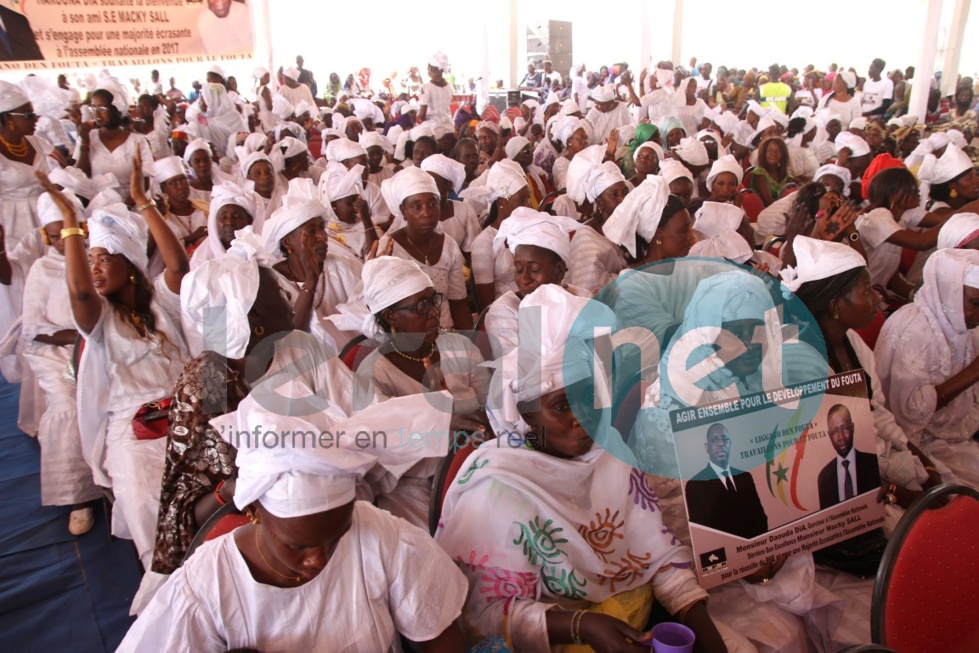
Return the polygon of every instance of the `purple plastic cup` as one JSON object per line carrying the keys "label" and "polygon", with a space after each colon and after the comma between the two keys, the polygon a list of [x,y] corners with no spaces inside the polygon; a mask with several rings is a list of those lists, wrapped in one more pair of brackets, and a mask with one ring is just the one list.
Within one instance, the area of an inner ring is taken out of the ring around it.
{"label": "purple plastic cup", "polygon": [[655,653],[691,653],[695,640],[695,634],[691,629],[679,623],[673,622],[663,622],[653,627],[653,641],[652,648]]}

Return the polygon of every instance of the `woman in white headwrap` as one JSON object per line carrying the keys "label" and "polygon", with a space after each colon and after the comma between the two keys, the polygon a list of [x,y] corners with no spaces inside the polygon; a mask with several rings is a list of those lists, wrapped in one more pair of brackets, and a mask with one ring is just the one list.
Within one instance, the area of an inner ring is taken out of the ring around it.
{"label": "woman in white headwrap", "polygon": [[295,309],[295,326],[329,342],[322,330],[321,321],[328,316],[334,314],[338,305],[346,303],[360,280],[361,266],[360,260],[347,254],[330,251],[325,222],[327,210],[310,180],[297,179],[292,181],[280,207],[262,227],[262,239],[282,288]]}
{"label": "woman in white headwrap", "polygon": [[594,130],[593,137],[593,143],[603,143],[617,133],[618,128],[628,125],[634,122],[629,104],[618,99],[615,85],[599,86],[591,91],[591,95],[596,104],[588,112],[585,118]]}
{"label": "woman in white headwrap", "polygon": [[610,160],[609,152],[613,148],[599,145],[592,145],[579,152],[570,163],[567,175],[567,197],[575,203],[577,209],[589,219],[584,223],[601,234],[603,224],[629,192],[629,187],[618,166]]}
{"label": "woman in white headwrap", "polygon": [[228,137],[232,134],[243,131],[248,132],[247,122],[238,111],[229,96],[226,88],[221,84],[205,83],[201,89],[201,96],[198,102],[200,111],[197,118],[200,136],[214,144],[219,156],[224,156]]}
{"label": "woman in white headwrap", "polygon": [[979,488],[979,443],[971,438],[979,428],[979,397],[976,393],[976,384],[979,380],[979,365],[976,361],[974,330],[979,324],[979,253],[972,250],[949,250],[934,252],[925,265],[922,286],[911,303],[899,309],[885,322],[875,348],[881,383],[894,416],[911,441],[927,454],[948,466],[960,481]]}
{"label": "woman in white headwrap", "polygon": [[241,158],[240,177],[242,186],[250,182],[253,188],[255,205],[254,212],[255,217],[264,223],[280,207],[287,188],[276,172],[273,160],[262,151],[256,151]]}
{"label": "woman in white headwrap", "polygon": [[226,175],[216,166],[212,157],[212,151],[209,142],[200,138],[196,138],[189,142],[184,151],[183,158],[190,172],[190,198],[209,202],[214,185],[226,180]]}
{"label": "woman in white headwrap", "polygon": [[464,258],[458,245],[452,238],[436,231],[440,209],[440,193],[431,175],[414,166],[400,171],[390,179],[384,181],[381,188],[385,201],[395,218],[404,217],[405,226],[387,234],[379,241],[378,252],[391,252],[393,256],[418,263],[431,280],[434,287],[447,301],[442,304],[440,323],[443,328],[467,330],[472,328],[472,315],[468,304],[464,273]]}
{"label": "woman in white headwrap", "polygon": [[[652,638],[643,629],[655,600],[695,631],[702,651],[727,650],[705,608],[706,595],[690,570],[690,550],[679,545],[662,520],[658,502],[644,475],[595,445],[610,431],[608,411],[592,412],[592,378],[603,376],[591,370],[590,340],[594,324],[615,326],[615,316],[604,306],[572,295],[554,284],[544,284],[524,299],[520,306],[521,333],[533,334],[534,343],[524,343],[505,357],[492,382],[489,418],[501,441],[488,443],[470,456],[467,475],[448,489],[435,540],[458,564],[471,583],[464,611],[472,642],[490,650],[545,652],[562,645],[585,644],[596,650],[625,650],[629,638],[637,649]],[[608,583],[609,567],[628,566],[632,571]],[[639,566],[628,560],[645,559]]]}
{"label": "woman in white headwrap", "polygon": [[740,203],[738,190],[743,178],[744,170],[733,155],[725,155],[718,158],[712,165],[706,177],[706,186],[709,194],[708,200],[714,202],[732,202],[736,204]]}
{"label": "woman in white headwrap", "polygon": [[[36,117],[33,106],[28,97],[18,86],[5,81],[0,81],[0,165],[0,227],[4,236],[6,251],[12,253],[23,240],[28,255],[23,263],[25,272],[36,258],[43,256],[45,249],[38,230],[37,199],[43,191],[34,176],[35,171],[49,172],[57,167],[50,156],[54,149],[44,140],[34,136]],[[5,334],[20,314],[23,291],[23,276],[17,276],[11,286],[0,287],[0,334]]]}
{"label": "woman in white headwrap", "polygon": [[631,187],[634,188],[643,182],[647,176],[659,174],[660,168],[660,162],[664,160],[665,156],[662,147],[651,139],[637,146],[633,154],[635,174],[627,180]]}
{"label": "woman in white headwrap", "polygon": [[230,182],[223,182],[214,186],[211,195],[207,223],[207,238],[195,251],[190,262],[190,268],[194,269],[208,260],[221,257],[229,247],[237,231],[249,225],[256,233],[260,233],[264,222],[264,216],[256,213],[256,196],[250,181],[241,186]]}
{"label": "woman in white headwrap", "polygon": [[811,145],[817,133],[817,127],[814,119],[807,116],[792,117],[787,134],[787,145],[789,156],[788,174],[800,183],[812,180],[821,163],[819,159]]}
{"label": "woman in white headwrap", "polygon": [[147,166],[154,159],[147,137],[128,131],[129,117],[129,100],[125,90],[116,79],[103,77],[98,88],[92,93],[90,101],[94,119],[93,123],[84,122],[78,127],[79,139],[74,155],[78,167],[91,177],[107,173],[115,175],[119,188],[125,189],[132,172],[134,155],[138,149]]}
{"label": "woman in white headwrap", "polygon": [[515,210],[509,219],[502,224],[496,238],[503,242],[514,258],[514,279],[518,290],[506,292],[488,308],[485,319],[485,328],[494,357],[498,359],[516,348],[518,333],[518,308],[522,299],[544,284],[552,283],[559,285],[572,294],[590,298],[593,293],[585,289],[563,283],[567,273],[575,265],[569,234],[583,228],[580,224],[569,218],[541,213],[527,207],[520,207]]}
{"label": "woman in white headwrap", "polygon": [[704,174],[709,170],[711,162],[704,142],[695,137],[681,138],[680,143],[671,148],[670,156],[673,160],[679,162],[690,171],[691,178],[694,180],[691,198],[699,198],[703,196],[704,192],[702,187]]}
{"label": "woman in white headwrap", "polygon": [[668,183],[661,177],[649,177],[626,197],[605,223],[604,233],[609,240],[625,250],[630,267],[636,268],[654,262],[670,258],[679,258],[687,255],[696,241],[692,227],[692,219],[684,204],[677,196],[670,193]]}
{"label": "woman in white headwrap", "polygon": [[743,210],[732,204],[707,201],[697,210],[693,227],[700,240],[690,248],[690,256],[697,256],[723,259],[751,265],[776,277],[781,267],[781,260],[772,254],[754,249],[755,236],[754,231]]}
{"label": "woman in white headwrap", "polygon": [[418,118],[421,123],[427,122],[453,128],[451,105],[453,90],[451,85],[444,77],[449,67],[448,58],[444,53],[436,52],[429,61],[427,70],[430,81],[422,85],[419,96],[419,107]]}
{"label": "woman in white headwrap", "polygon": [[321,177],[318,188],[319,199],[326,207],[326,229],[328,237],[359,260],[363,260],[379,237],[371,218],[370,209],[364,196],[363,175],[364,167],[358,164],[348,169],[341,163],[331,162]]}
{"label": "woman in white headwrap", "polygon": [[[383,400],[399,397],[417,396],[429,391],[448,390],[456,402],[455,412],[462,414],[474,413],[484,407],[490,372],[482,366],[483,359],[475,345],[465,335],[439,331],[439,315],[444,296],[439,293],[428,276],[415,261],[389,256],[380,256],[367,262],[363,270],[363,301],[367,310],[361,329],[365,335],[381,343],[359,366],[356,375],[372,380],[376,395]],[[378,505],[420,527],[427,526],[432,477],[435,472],[434,460],[411,469],[393,491],[385,492]]]}
{"label": "woman in white headwrap", "polygon": [[159,159],[172,154],[169,143],[170,131],[170,118],[165,105],[152,95],[144,94],[139,97],[136,103],[137,117],[133,119],[131,127],[133,131],[145,136],[153,153],[154,159]]}
{"label": "woman in white headwrap", "polygon": [[928,196],[924,198],[926,202],[929,198],[933,201],[927,207],[932,211],[941,208],[959,209],[969,203],[979,199],[979,175],[968,155],[956,146],[949,144],[939,159],[932,154],[926,154],[918,171],[918,178],[921,183],[923,194],[927,184]]}
{"label": "woman in white headwrap", "polygon": [[[829,374],[859,370],[865,375],[872,405],[876,432],[878,460],[883,487],[888,490],[893,483],[898,505],[906,509],[924,489],[941,481],[939,471],[929,471],[937,468],[918,452],[886,406],[886,396],[880,384],[874,353],[854,330],[865,327],[874,318],[880,298],[871,283],[871,277],[865,258],[846,245],[801,236],[795,239],[794,248],[797,266],[782,269],[783,285],[795,294],[816,320],[815,326],[823,337],[829,362]],[[888,506],[886,528],[890,529],[900,517],[900,511]]]}
{"label": "woman in white headwrap", "polygon": [[[71,361],[72,349],[78,334],[71,313],[66,283],[65,241],[61,237],[61,230],[64,226],[62,213],[50,195],[44,194],[38,199],[38,210],[45,242],[50,244],[46,254],[31,265],[25,284],[22,336],[25,343],[24,356],[44,394],[44,412],[38,424],[37,434],[41,450],[41,505],[73,505],[68,529],[77,536],[90,530],[94,522],[92,508],[81,505],[100,496],[101,492],[94,483],[91,470],[83,458],[78,426],[78,415],[75,386],[64,377]],[[65,193],[75,211],[81,213],[81,204],[73,195]]]}
{"label": "woman in white headwrap", "polygon": [[472,246],[472,269],[477,305],[481,310],[487,307],[506,292],[517,289],[513,280],[513,257],[495,238],[502,223],[519,207],[530,207],[530,191],[525,174],[519,164],[509,160],[503,160],[493,165],[488,172],[486,185],[471,187],[463,193],[466,199],[488,209],[483,223],[485,227],[474,240]]}
{"label": "woman in white headwrap", "polygon": [[824,95],[820,100],[817,114],[828,115],[834,115],[838,117],[844,130],[848,129],[850,121],[863,115],[860,103],[854,95],[857,84],[857,79],[854,73],[847,71],[840,71],[833,81],[832,92]]}
{"label": "woman in white headwrap", "polygon": [[[392,213],[389,209],[380,190],[379,186],[369,181],[368,164],[368,154],[364,146],[348,139],[344,138],[331,141],[325,148],[325,156],[328,162],[332,163],[336,162],[341,163],[348,171],[355,166],[361,166],[363,192],[364,198],[368,204],[373,223],[385,231],[389,230],[392,220]],[[322,175],[319,182],[320,194],[324,194],[324,183]]]}
{"label": "woman in white headwrap", "polygon": [[[163,205],[163,214],[171,230],[181,241],[190,256],[207,237],[206,227],[209,207],[209,202],[191,199],[190,194],[190,184],[182,161],[179,157],[169,156],[153,162],[150,171],[154,181],[162,193]],[[154,244],[150,244],[150,262],[148,271],[151,278],[156,276],[163,268],[163,260]]]}
{"label": "woman in white headwrap", "polygon": [[478,123],[474,135],[479,147],[480,166],[477,170],[477,174],[482,174],[492,166],[495,162],[504,159],[505,153],[501,142],[500,127],[498,122],[484,120]]}
{"label": "woman in white headwrap", "polygon": [[[432,176],[439,190],[441,206],[438,228],[445,234],[453,238],[461,249],[465,256],[472,251],[474,242],[481,230],[476,212],[463,201],[450,199],[450,194],[458,195],[461,191],[466,172],[462,164],[442,154],[435,154],[426,158],[421,164],[420,168]],[[396,228],[399,224],[392,224],[392,228]]]}
{"label": "woman in white headwrap", "polygon": [[552,139],[562,147],[560,155],[554,161],[551,172],[552,178],[552,186],[558,191],[566,189],[566,176],[571,161],[577,153],[589,146],[591,126],[586,121],[570,117],[563,117],[554,125]]}
{"label": "woman in white headwrap", "polygon": [[670,194],[677,196],[682,201],[685,206],[689,204],[694,195],[695,183],[693,175],[687,167],[677,160],[671,159],[667,159],[661,163],[660,170],[660,176],[667,182]]}
{"label": "woman in white headwrap", "polygon": [[[456,623],[465,595],[465,580],[426,533],[356,498],[357,486],[366,478],[397,479],[406,465],[444,455],[447,446],[414,444],[398,434],[398,426],[425,433],[433,427],[448,430],[448,419],[413,400],[390,401],[349,417],[326,399],[318,399],[312,386],[295,380],[285,386],[285,396],[263,384],[241,402],[236,412],[212,420],[213,429],[237,451],[238,476],[234,492],[235,505],[251,517],[252,523],[205,544],[162,587],[128,633],[118,650],[125,653],[152,649],[168,653],[190,649],[206,651],[261,650],[349,651],[357,653],[397,650],[399,634],[428,651],[462,651],[462,635]],[[310,618],[311,605],[328,614],[330,618]],[[374,434],[367,447],[357,433]]]}
{"label": "woman in white headwrap", "polygon": [[687,134],[692,135],[697,133],[701,128],[701,124],[708,108],[705,102],[697,96],[697,79],[692,77],[683,82],[683,92],[677,92],[674,97],[673,115],[681,121]]}
{"label": "woman in white headwrap", "polygon": [[[133,417],[144,406],[147,413],[162,411],[158,403],[172,393],[173,383],[190,357],[181,327],[180,284],[189,267],[184,248],[144,192],[142,167],[138,150],[132,166],[130,193],[136,204],[137,216],[119,202],[93,212],[88,221],[89,245],[87,253],[74,205],[43,176],[40,180],[61,211],[64,225],[61,235],[65,241],[66,277],[72,317],[86,344],[79,368],[77,390],[82,451],[97,484],[113,489],[112,534],[133,540],[144,569],[150,569],[166,440],[136,438]],[[165,270],[151,284],[146,278],[146,225],[165,259]]]}
{"label": "woman in white headwrap", "polygon": [[359,143],[366,150],[368,158],[368,181],[379,187],[380,183],[394,175],[394,165],[385,162],[385,155],[393,154],[393,147],[386,137],[378,132],[373,131],[365,133],[361,137]]}

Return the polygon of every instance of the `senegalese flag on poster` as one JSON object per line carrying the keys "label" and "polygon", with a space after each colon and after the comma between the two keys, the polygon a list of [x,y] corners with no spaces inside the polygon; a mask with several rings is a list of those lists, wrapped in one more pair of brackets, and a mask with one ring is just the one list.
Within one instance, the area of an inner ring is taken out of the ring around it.
{"label": "senegalese flag on poster", "polygon": [[[779,425],[776,424],[770,436],[766,452],[766,479],[768,489],[772,496],[777,498],[786,506],[793,506],[800,510],[809,510],[801,504],[798,494],[798,482],[799,472],[805,453],[809,426],[805,429],[794,446],[781,448],[781,453],[775,456],[776,444],[779,434]],[[801,406],[795,413],[789,421],[789,431],[793,429],[799,424]]]}

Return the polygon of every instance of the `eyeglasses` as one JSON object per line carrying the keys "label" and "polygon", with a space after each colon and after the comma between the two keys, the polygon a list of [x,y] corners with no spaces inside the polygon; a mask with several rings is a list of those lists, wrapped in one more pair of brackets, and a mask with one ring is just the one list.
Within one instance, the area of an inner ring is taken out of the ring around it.
{"label": "eyeglasses", "polygon": [[436,293],[429,298],[425,298],[412,305],[407,306],[391,307],[391,310],[409,310],[424,316],[429,314],[433,307],[438,310],[442,305],[444,297],[442,293]]}
{"label": "eyeglasses", "polygon": [[110,107],[106,106],[98,106],[92,105],[90,109],[94,112],[108,112]]}
{"label": "eyeglasses", "polygon": [[38,114],[34,112],[26,112],[20,113],[11,111],[9,115],[22,117],[29,121],[33,121],[38,118]]}

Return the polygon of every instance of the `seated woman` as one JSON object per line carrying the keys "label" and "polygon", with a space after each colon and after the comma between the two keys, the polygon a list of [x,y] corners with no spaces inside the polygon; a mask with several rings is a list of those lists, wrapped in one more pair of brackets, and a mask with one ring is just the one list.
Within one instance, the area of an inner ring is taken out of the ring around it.
{"label": "seated woman", "polygon": [[957,250],[939,250],[930,257],[924,268],[923,285],[916,294],[913,302],[900,308],[884,324],[875,348],[881,384],[895,418],[910,440],[929,456],[947,465],[963,483],[979,489],[979,444],[972,436],[979,428],[979,397],[976,393],[976,384],[979,380],[979,363],[976,359],[974,330],[979,324],[979,253],[969,249]]}
{"label": "seated woman", "polygon": [[243,157],[241,161],[240,174],[244,182],[252,182],[255,197],[254,214],[257,220],[262,223],[269,219],[274,211],[281,207],[282,199],[287,190],[285,186],[279,183],[279,177],[275,172],[271,159],[262,150]]}
{"label": "seated woman", "polygon": [[124,185],[132,173],[134,155],[138,151],[148,166],[154,159],[149,142],[145,136],[129,131],[129,101],[125,89],[115,78],[103,77],[97,89],[92,93],[90,101],[94,119],[94,126],[86,122],[78,128],[79,139],[73,157],[80,169],[91,177],[107,173],[114,174],[120,185]]}
{"label": "seated woman", "polygon": [[[357,374],[373,381],[375,392],[381,400],[418,395],[444,387],[458,400],[460,413],[470,413],[481,409],[489,382],[489,371],[481,366],[483,359],[475,345],[464,335],[439,330],[439,309],[443,299],[431,280],[416,262],[390,256],[381,256],[366,263],[363,272],[363,299],[369,314],[364,321],[366,335],[380,341],[380,345],[358,367]],[[409,471],[393,490],[380,497],[378,505],[420,527],[427,527],[432,478],[437,470],[433,460]]]}
{"label": "seated woman", "polygon": [[481,174],[492,167],[493,164],[505,157],[504,151],[500,143],[500,126],[498,122],[483,120],[478,125],[476,129],[475,135],[479,148],[479,156],[480,164],[477,170],[477,174]]}
{"label": "seated woman", "polygon": [[[237,412],[214,419],[211,425],[236,452],[239,474],[234,493],[235,506],[247,512],[254,522],[205,544],[168,580],[134,624],[118,650],[123,652],[152,650],[171,653],[190,650],[220,653],[234,649],[378,652],[398,649],[399,633],[426,652],[463,651],[462,634],[455,622],[465,598],[465,579],[426,533],[354,497],[363,477],[395,477],[400,466],[446,453],[446,446],[411,446],[406,439],[377,437],[370,449],[356,445],[353,437],[337,437],[329,447],[310,445],[292,433],[397,432],[398,425],[425,431],[432,427],[432,411],[422,406],[423,422],[405,404],[373,408],[348,418],[317,408],[313,399],[298,407],[305,417],[277,414],[267,407],[273,399],[258,388],[240,403]],[[299,381],[286,386],[287,397],[315,397],[311,388]],[[273,435],[281,439],[281,446],[270,448],[262,444]],[[250,438],[254,430],[266,430],[263,440]],[[310,619],[312,609],[329,617]]]}
{"label": "seated woman", "polygon": [[464,165],[442,154],[435,154],[428,157],[420,164],[420,168],[432,176],[440,192],[440,211],[438,228],[445,234],[450,236],[460,247],[464,255],[468,255],[472,250],[474,241],[480,232],[480,226],[475,211],[468,205],[462,201],[450,199],[453,195],[458,196],[465,180],[466,170]]}
{"label": "seated woman", "polygon": [[798,191],[781,198],[761,211],[755,224],[756,244],[761,245],[771,236],[786,236],[786,226],[789,214],[795,204],[805,204],[810,218],[814,219],[818,212],[829,210],[828,202],[837,206],[844,202],[850,191],[850,174],[847,169],[833,164],[827,164],[818,169],[812,182],[804,186]]}
{"label": "seated woman", "polygon": [[968,155],[951,143],[939,159],[931,154],[925,156],[918,171],[918,177],[922,185],[928,183],[928,194],[932,202],[928,207],[932,212],[943,208],[960,209],[969,203],[979,199],[979,175]]}
{"label": "seated woman", "polygon": [[701,239],[690,250],[690,255],[728,260],[743,264],[749,264],[763,272],[767,272],[775,276],[781,268],[781,261],[770,253],[753,249],[754,231],[743,210],[732,204],[716,202],[705,202],[697,212],[693,228]]}
{"label": "seated woman", "polygon": [[496,238],[510,250],[514,258],[514,273],[517,290],[507,292],[490,306],[485,317],[485,330],[488,335],[494,359],[498,359],[516,348],[518,333],[518,308],[521,300],[542,285],[550,283],[560,285],[574,295],[591,297],[592,292],[562,283],[572,261],[572,250],[569,234],[578,230],[582,226],[568,218],[552,216],[522,207],[517,209],[503,225]]}
{"label": "seated woman", "polygon": [[320,178],[318,188],[318,197],[326,208],[326,232],[330,239],[345,252],[359,260],[363,260],[379,237],[379,231],[373,223],[363,184],[363,166],[358,164],[348,169],[342,164],[337,162],[330,162]]}
{"label": "seated woman", "polygon": [[[292,307],[288,304],[268,263],[264,249],[249,227],[239,232],[225,256],[205,263],[186,276],[181,300],[186,330],[194,332],[203,344],[203,352],[187,364],[175,386],[175,400],[169,425],[155,548],[151,570],[158,574],[170,574],[179,567],[197,530],[210,515],[234,495],[235,449],[223,440],[209,423],[211,419],[235,410],[249,391],[250,383],[245,374],[247,357],[264,340],[294,328]],[[220,319],[226,320],[227,328],[215,318],[218,309],[224,309]]]}
{"label": "seated woman", "polygon": [[[90,240],[87,254],[74,205],[44,177],[39,178],[62,212],[65,239],[66,279],[73,320],[87,343],[79,367],[77,388],[78,404],[87,408],[78,414],[83,453],[97,484],[112,488],[115,498],[112,514],[113,535],[133,540],[145,570],[150,568],[164,459],[165,439],[137,439],[134,429],[134,417],[139,410],[169,396],[184,365],[190,357],[182,329],[179,296],[181,282],[189,267],[185,251],[144,191],[141,158],[137,150],[132,166],[130,193],[137,204],[138,218],[119,202],[95,211],[88,221]],[[163,257],[166,269],[152,284],[146,279],[146,223]]]}
{"label": "seated woman", "polygon": [[680,162],[672,159],[667,159],[660,164],[660,176],[667,182],[670,194],[674,195],[683,203],[684,207],[689,205],[694,195],[695,182],[694,178],[689,169]]}
{"label": "seated woman", "polygon": [[692,227],[692,219],[683,202],[670,192],[666,181],[659,177],[650,177],[626,197],[605,223],[605,235],[614,243],[624,249],[629,267],[636,268],[661,260],[686,256],[696,241]]}
{"label": "seated woman", "polygon": [[440,326],[465,331],[472,328],[472,314],[469,309],[463,269],[464,261],[459,245],[451,238],[435,231],[440,209],[440,195],[437,185],[429,174],[415,167],[402,170],[382,184],[384,200],[396,218],[403,217],[407,225],[384,236],[379,243],[378,252],[390,252],[396,257],[420,263],[424,272],[431,280],[434,287],[448,302],[441,307]]}
{"label": "seated woman", "polygon": [[973,213],[959,213],[952,216],[944,223],[940,229],[937,244],[937,249],[979,249],[979,214]]}
{"label": "seated woman", "polygon": [[914,287],[906,280],[899,270],[902,248],[908,248],[923,251],[933,248],[937,242],[940,224],[922,232],[901,227],[899,223],[906,212],[919,206],[920,198],[917,180],[912,173],[902,166],[883,170],[874,175],[869,185],[869,210],[857,219],[856,226],[867,253],[868,264],[875,289],[894,300],[913,298]]}
{"label": "seated woman", "polygon": [[466,201],[480,214],[487,213],[482,223],[486,226],[472,241],[472,276],[477,307],[483,309],[505,293],[514,290],[512,255],[502,247],[494,245],[496,236],[501,226],[518,207],[530,207],[531,192],[526,177],[520,165],[508,159],[493,165],[487,174],[485,185],[473,186],[463,193]]}
{"label": "seated woman", "polygon": [[331,252],[325,226],[326,207],[317,198],[318,193],[311,180],[293,179],[281,205],[263,227],[262,240],[282,289],[286,293],[289,303],[295,307],[295,323],[297,328],[312,334],[335,346],[339,345],[323,329],[321,323],[323,319],[337,312],[336,307],[347,302],[354,292],[359,282],[362,265],[359,259],[344,253]]}
{"label": "seated woman", "polygon": [[555,158],[551,171],[552,179],[552,187],[559,191],[565,190],[567,173],[570,163],[577,153],[589,146],[591,126],[584,120],[565,116],[557,121],[552,129],[552,139],[560,149],[560,155]]}
{"label": "seated woman", "polygon": [[[627,151],[623,157],[620,165],[624,176],[635,186],[643,180],[647,174],[658,174],[658,163],[662,158],[662,147],[659,142],[661,136],[656,125],[648,123],[637,123],[634,138],[629,142]],[[641,178],[633,182],[633,177],[639,174],[639,164],[640,148],[649,149],[654,145],[653,151],[646,154],[647,159],[647,172],[643,173]],[[648,160],[651,155],[656,155],[655,164],[653,171],[648,170],[650,164]]]}
{"label": "seated woman", "polygon": [[242,186],[229,182],[223,182],[213,187],[208,214],[206,239],[195,251],[190,262],[191,269],[195,269],[207,261],[222,257],[229,247],[237,231],[250,225],[255,233],[260,233],[264,222],[264,216],[256,213],[256,197],[251,185],[247,182]]}
{"label": "seated woman", "polygon": [[[682,121],[676,117],[671,115],[664,118],[658,126],[659,133],[663,136],[663,144],[664,148],[669,149],[677,146],[683,138],[687,137],[688,133]],[[689,133],[695,133],[699,129],[699,125],[694,131]]]}
{"label": "seated woman", "polygon": [[[72,352],[78,333],[71,314],[66,279],[65,241],[60,237],[64,224],[60,207],[49,194],[42,194],[38,200],[38,215],[45,241],[49,244],[48,253],[32,264],[25,280],[22,337],[25,341],[24,362],[31,368],[44,395],[44,411],[38,423],[37,436],[41,451],[40,471],[41,505],[73,505],[68,526],[71,534],[80,535],[90,530],[94,523],[93,511],[86,503],[101,496],[82,453],[75,385],[65,379],[65,371],[71,362]],[[81,213],[81,204],[72,194],[64,192],[75,212]]]}
{"label": "seated woman", "polygon": [[706,176],[706,182],[707,196],[692,200],[688,205],[688,210],[695,216],[705,202],[732,203],[737,206],[741,207],[741,197],[739,189],[744,174],[744,170],[733,155],[723,155],[714,162]]}
{"label": "seated woman", "polygon": [[[168,156],[153,162],[151,169],[152,177],[162,193],[163,203],[163,214],[171,230],[181,241],[189,257],[206,238],[206,227],[209,205],[208,201],[194,200],[190,197],[190,184],[181,159],[174,156]],[[151,240],[149,273],[154,278],[162,269],[162,261],[155,245]]]}
{"label": "seated woman", "polygon": [[[550,651],[561,645],[587,645],[596,650],[626,650],[630,639],[636,651],[652,637],[643,631],[655,600],[696,632],[699,651],[727,651],[725,643],[708,615],[704,593],[690,568],[691,556],[663,523],[658,501],[643,475],[595,445],[600,430],[609,429],[607,412],[571,410],[592,377],[586,334],[573,327],[583,310],[597,311],[589,316],[615,322],[608,309],[570,294],[554,284],[544,284],[521,302],[521,319],[540,320],[539,342],[511,352],[494,378],[489,420],[505,445],[485,444],[467,459],[467,471],[447,492],[436,539],[467,576],[470,584],[463,617],[474,644],[483,642],[484,650]],[[534,367],[534,377],[518,371],[518,356],[531,359],[519,362]],[[579,349],[583,350],[572,362],[565,353]]]}
{"label": "seated woman", "polygon": [[629,192],[630,188],[618,167],[612,160],[615,149],[615,138],[606,145],[594,145],[586,148],[577,154],[570,164],[567,175],[567,198],[574,202],[578,211],[586,218],[585,225],[601,234],[603,224]]}
{"label": "seated woman", "polygon": [[664,158],[664,154],[661,146],[651,140],[643,143],[636,148],[633,154],[634,160],[633,170],[636,173],[627,180],[633,189],[643,182],[647,176],[654,175],[658,175],[660,171],[660,163]]}
{"label": "seated woman", "polygon": [[756,192],[766,207],[780,198],[785,187],[792,179],[788,174],[789,156],[787,147],[784,141],[778,138],[766,138],[758,148],[758,163],[752,170],[750,188]]}
{"label": "seated woman", "polygon": [[[893,487],[897,505],[906,509],[923,490],[941,481],[936,467],[911,444],[906,434],[886,407],[886,397],[880,385],[874,354],[854,330],[865,327],[875,316],[880,299],[873,287],[865,259],[860,254],[843,244],[800,236],[795,239],[793,248],[797,265],[782,271],[783,285],[795,294],[816,320],[815,326],[823,336],[831,374],[857,370],[862,371],[867,381],[876,430],[878,460],[883,489]],[[902,512],[889,505],[884,529],[892,529]]]}

